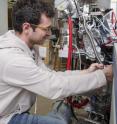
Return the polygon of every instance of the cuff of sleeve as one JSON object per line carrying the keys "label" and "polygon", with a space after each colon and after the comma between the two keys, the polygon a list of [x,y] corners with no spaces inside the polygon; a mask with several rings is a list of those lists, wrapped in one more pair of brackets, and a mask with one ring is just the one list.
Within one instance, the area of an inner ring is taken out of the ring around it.
{"label": "cuff of sleeve", "polygon": [[95,72],[95,73],[97,77],[98,81],[99,79],[98,86],[99,87],[101,87],[107,84],[107,82],[104,72],[102,70],[98,70],[96,71]]}

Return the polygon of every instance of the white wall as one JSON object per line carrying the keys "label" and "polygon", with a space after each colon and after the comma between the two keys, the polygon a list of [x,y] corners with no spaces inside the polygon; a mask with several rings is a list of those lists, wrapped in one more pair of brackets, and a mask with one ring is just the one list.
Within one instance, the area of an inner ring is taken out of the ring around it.
{"label": "white wall", "polygon": [[113,8],[116,15],[117,17],[117,2],[112,2],[111,4],[111,8]]}
{"label": "white wall", "polygon": [[8,30],[8,1],[6,0],[0,0],[0,35],[4,33]]}
{"label": "white wall", "polygon": [[104,8],[105,9],[110,8],[111,2],[111,0],[97,0],[97,3],[100,8]]}

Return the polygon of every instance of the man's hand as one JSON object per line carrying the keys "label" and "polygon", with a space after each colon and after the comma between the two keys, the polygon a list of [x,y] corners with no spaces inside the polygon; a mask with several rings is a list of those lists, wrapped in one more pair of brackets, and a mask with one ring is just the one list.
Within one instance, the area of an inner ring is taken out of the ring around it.
{"label": "man's hand", "polygon": [[112,65],[108,65],[104,66],[104,67],[103,71],[105,75],[108,82],[112,82],[113,78],[113,76]]}
{"label": "man's hand", "polygon": [[85,69],[80,72],[80,74],[84,74],[93,72],[99,69],[103,69],[104,67],[104,65],[103,64],[93,63],[93,65],[92,63],[88,69]]}
{"label": "man's hand", "polygon": [[93,65],[92,63],[88,69],[87,68],[88,72],[91,72],[95,71],[99,69],[103,69],[104,67],[104,65],[103,64],[93,63]]}

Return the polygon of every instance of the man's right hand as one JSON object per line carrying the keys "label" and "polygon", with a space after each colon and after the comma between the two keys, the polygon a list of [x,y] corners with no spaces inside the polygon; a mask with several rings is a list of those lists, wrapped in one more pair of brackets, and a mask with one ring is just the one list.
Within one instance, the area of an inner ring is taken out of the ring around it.
{"label": "man's right hand", "polygon": [[108,65],[104,66],[104,67],[103,71],[106,77],[107,81],[108,82],[112,82],[113,78],[113,76],[112,65]]}

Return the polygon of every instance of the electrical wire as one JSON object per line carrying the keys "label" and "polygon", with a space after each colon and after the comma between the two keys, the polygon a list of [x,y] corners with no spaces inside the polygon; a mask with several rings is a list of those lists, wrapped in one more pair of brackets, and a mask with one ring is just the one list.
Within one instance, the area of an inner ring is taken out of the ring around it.
{"label": "electrical wire", "polygon": [[75,0],[72,0],[74,3],[76,7],[77,13],[79,16],[80,12],[80,6],[78,6]]}
{"label": "electrical wire", "polygon": [[[117,23],[117,21],[114,11],[112,13],[112,24],[114,24],[114,16],[115,18],[115,23]],[[116,36],[117,36],[117,33],[115,29],[114,28],[113,26],[113,30]]]}
{"label": "electrical wire", "polygon": [[80,51],[77,46],[76,44],[72,44],[72,46],[76,48],[79,58],[79,61],[80,65],[79,63],[80,67],[80,71],[81,69],[81,63],[82,63]]}
{"label": "electrical wire", "polygon": [[83,21],[85,30],[88,35],[93,49],[95,56],[100,64],[101,63],[102,63],[100,58],[98,54],[94,43],[94,39],[92,37],[90,33],[92,32],[89,33],[89,30],[87,29],[85,17],[83,15]]}
{"label": "electrical wire", "polygon": [[72,19],[69,15],[68,21],[69,29],[69,49],[68,53],[67,66],[67,70],[70,70],[71,69],[71,65],[72,51]]}
{"label": "electrical wire", "polygon": [[34,114],[37,114],[37,95],[36,98],[34,110]]}
{"label": "electrical wire", "polygon": [[[93,61],[96,59],[90,56],[85,52],[80,52],[80,55],[85,55],[86,56]],[[79,52],[75,52],[75,54],[79,54]]]}
{"label": "electrical wire", "polygon": [[112,10],[110,11],[103,16],[104,20],[111,12],[112,14]]}
{"label": "electrical wire", "polygon": [[[104,28],[109,34],[110,32],[110,30],[104,25],[102,21],[95,16],[93,16],[96,20],[97,18],[97,21],[103,26],[103,30]],[[98,26],[97,26],[98,28],[100,27]]]}

